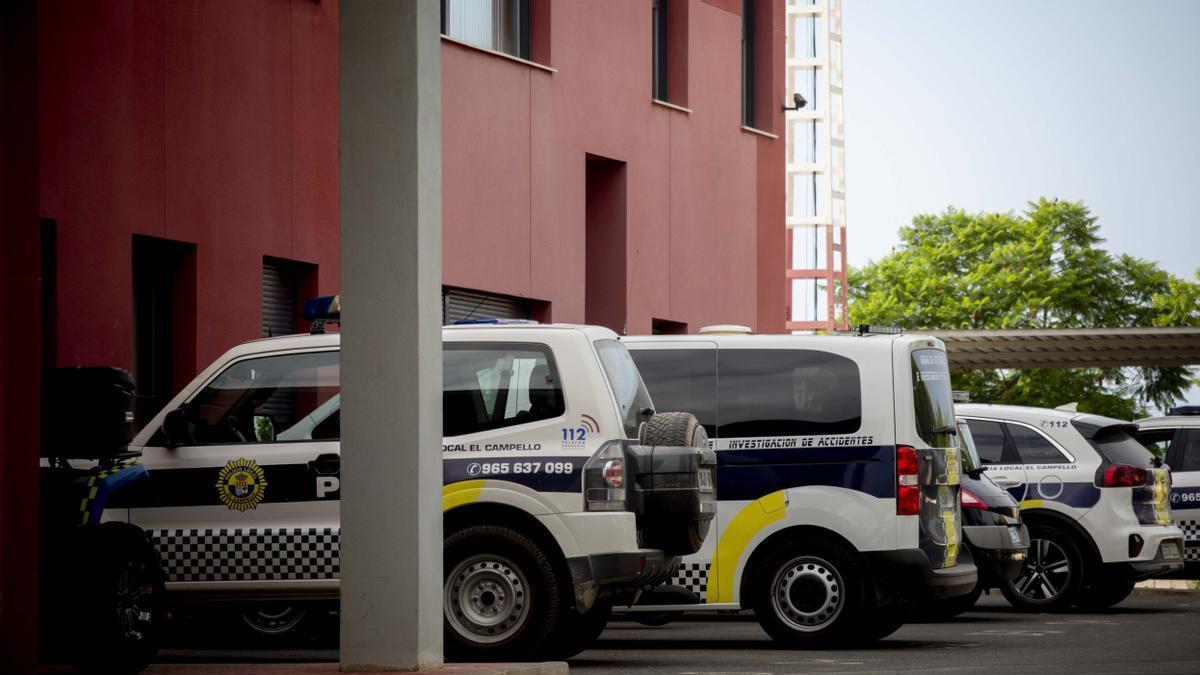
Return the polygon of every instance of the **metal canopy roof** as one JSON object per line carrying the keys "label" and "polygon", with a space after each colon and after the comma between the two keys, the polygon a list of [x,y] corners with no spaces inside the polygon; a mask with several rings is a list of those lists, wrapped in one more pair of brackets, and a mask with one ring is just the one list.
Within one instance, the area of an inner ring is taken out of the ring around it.
{"label": "metal canopy roof", "polygon": [[1136,328],[1051,329],[971,330],[915,331],[934,335],[945,342],[951,366],[958,369],[1101,368],[1129,366],[1179,366],[1200,365],[1200,327]]}

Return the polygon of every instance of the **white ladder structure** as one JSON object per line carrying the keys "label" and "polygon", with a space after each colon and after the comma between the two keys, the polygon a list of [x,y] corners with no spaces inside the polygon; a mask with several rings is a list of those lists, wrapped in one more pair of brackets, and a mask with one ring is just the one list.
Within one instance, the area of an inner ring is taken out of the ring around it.
{"label": "white ladder structure", "polygon": [[792,101],[792,94],[800,93],[808,103],[803,109],[785,112],[786,154],[786,216],[788,259],[786,278],[789,307],[788,331],[824,331],[845,330],[848,326],[847,307],[844,112],[843,100],[841,0],[787,0],[785,14],[786,42],[786,101]]}

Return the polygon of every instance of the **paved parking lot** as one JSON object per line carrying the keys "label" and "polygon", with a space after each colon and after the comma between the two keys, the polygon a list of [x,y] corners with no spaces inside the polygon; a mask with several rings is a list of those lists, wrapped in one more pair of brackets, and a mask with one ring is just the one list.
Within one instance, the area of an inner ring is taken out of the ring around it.
{"label": "paved parking lot", "polygon": [[[1200,673],[1200,593],[1164,593],[1157,595],[1135,595],[1114,609],[1103,613],[1017,614],[999,597],[984,598],[976,609],[953,622],[908,624],[872,649],[804,651],[777,648],[752,619],[724,616],[683,621],[652,629],[627,621],[614,621],[594,648],[571,660],[572,671],[592,675],[642,672],[687,674],[832,672],[961,671],[993,672]],[[326,648],[271,650],[252,649],[212,650],[193,643],[163,650],[160,661],[167,663],[294,662],[333,661],[337,650]]]}

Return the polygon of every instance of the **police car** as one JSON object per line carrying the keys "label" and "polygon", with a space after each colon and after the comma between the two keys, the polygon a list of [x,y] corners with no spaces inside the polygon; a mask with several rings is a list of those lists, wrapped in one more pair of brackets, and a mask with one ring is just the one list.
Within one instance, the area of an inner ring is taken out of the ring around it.
{"label": "police car", "polygon": [[943,343],[928,337],[865,332],[859,336],[744,335],[726,326],[691,336],[623,337],[656,403],[693,413],[704,425],[719,459],[717,529],[698,553],[687,557],[669,587],[647,594],[633,616],[653,625],[688,611],[752,609],[764,629],[779,642],[803,645],[871,642],[897,630],[913,602],[969,594],[978,574],[962,541],[958,478],[960,465],[949,371]]}
{"label": "police car", "polygon": [[[714,458],[691,415],[655,414],[634,364],[614,333],[598,327],[492,323],[443,329],[445,601],[445,651],[450,658],[498,660],[569,656],[602,630],[612,596],[660,581],[674,572],[678,556],[696,550],[715,512],[711,487]],[[257,608],[272,600],[303,609],[302,601],[335,601],[338,595],[340,464],[339,334],[333,333],[270,338],[236,345],[205,369],[132,441],[150,477],[111,503],[104,517],[131,522],[148,532],[161,558],[168,592],[178,601],[224,599]],[[275,606],[246,612],[268,631],[290,622]],[[663,447],[645,447],[634,441],[640,430]],[[655,490],[668,491],[666,509]]]}
{"label": "police car", "polygon": [[1183,567],[1183,534],[1171,522],[1168,499],[1171,479],[1169,470],[1134,439],[1136,425],[1109,418],[1061,410],[998,405],[962,404],[956,410],[967,422],[988,476],[1020,502],[1023,519],[1030,529],[1030,546],[1023,570],[1015,579],[1001,581],[1000,590],[1015,607],[1032,610],[1057,610],[1073,604],[1088,609],[1108,608],[1128,596],[1137,580],[1176,571]]}
{"label": "police car", "polygon": [[1181,406],[1168,411],[1168,416],[1139,421],[1138,440],[1162,458],[1170,468],[1172,473],[1171,506],[1176,525],[1182,530],[1185,538],[1185,571],[1174,576],[1200,580],[1200,406]]}

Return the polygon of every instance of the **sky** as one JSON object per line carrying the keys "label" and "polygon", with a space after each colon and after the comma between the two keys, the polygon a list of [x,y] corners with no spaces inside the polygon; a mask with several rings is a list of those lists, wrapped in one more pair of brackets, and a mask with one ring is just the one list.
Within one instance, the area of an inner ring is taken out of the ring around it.
{"label": "sky", "polygon": [[1200,53],[1200,1],[1026,0],[843,0],[848,256],[853,267],[884,256],[898,243],[896,231],[917,213],[940,212],[950,205],[970,211],[1019,211],[1039,195],[1084,201],[1098,218],[1107,249],[1153,260],[1171,273],[1191,279],[1200,265]]}
{"label": "sky", "polygon": [[[918,213],[940,212],[950,205],[969,211],[1020,211],[1039,195],[1084,201],[1098,219],[1107,250],[1153,260],[1177,276],[1193,279],[1200,264],[1200,43],[1200,0],[1005,0],[843,0],[843,32],[845,93],[847,252],[852,267],[883,257],[898,243],[897,230]],[[1185,399],[1200,404],[1200,388],[1191,389]]]}

